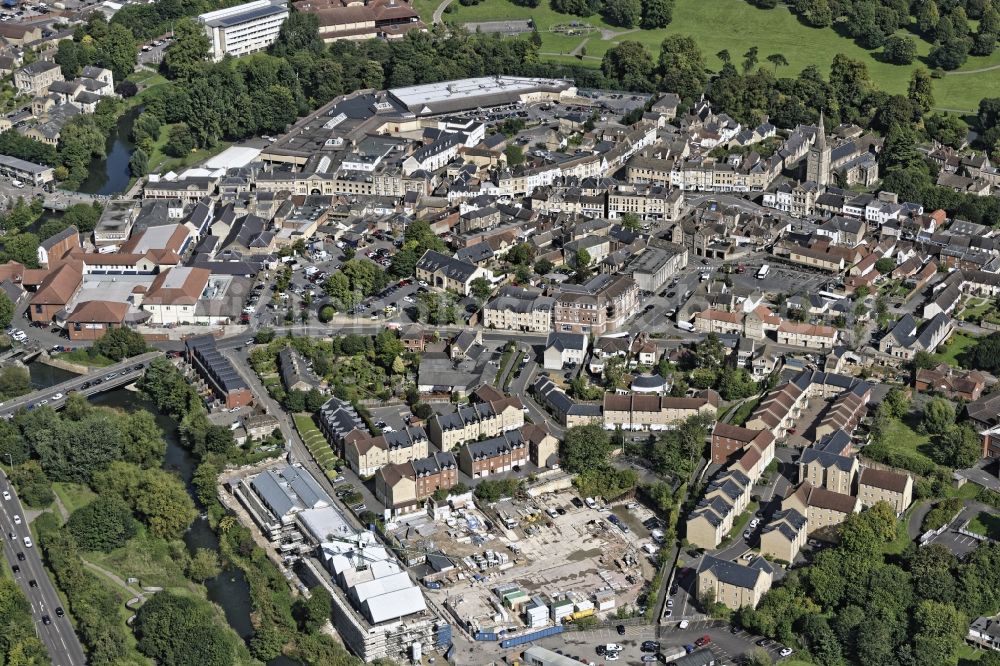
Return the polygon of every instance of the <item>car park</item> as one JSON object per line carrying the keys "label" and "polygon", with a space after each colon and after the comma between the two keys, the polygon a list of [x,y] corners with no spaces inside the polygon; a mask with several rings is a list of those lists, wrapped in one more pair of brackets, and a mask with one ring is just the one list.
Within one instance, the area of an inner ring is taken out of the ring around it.
{"label": "car park", "polygon": [[696,647],[703,647],[711,643],[711,639],[708,635],[704,635],[695,641]]}
{"label": "car park", "polygon": [[644,652],[657,652],[660,648],[660,642],[647,640],[642,643],[639,649]]}

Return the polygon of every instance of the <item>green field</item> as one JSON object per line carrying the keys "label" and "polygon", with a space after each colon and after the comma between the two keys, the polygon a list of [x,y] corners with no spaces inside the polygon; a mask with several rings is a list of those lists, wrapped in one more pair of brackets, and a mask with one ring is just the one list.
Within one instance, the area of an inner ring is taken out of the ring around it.
{"label": "green field", "polygon": [[[454,2],[443,20],[458,23],[511,19],[533,19],[542,37],[541,54],[551,61],[599,66],[603,53],[622,40],[635,40],[645,45],[655,56],[664,37],[673,33],[691,35],[697,40],[709,68],[717,71],[722,64],[714,54],[727,48],[737,66],[746,50],[754,46],[759,47],[761,63],[768,54],[780,53],[786,57],[790,67],[779,69],[778,74],[784,77],[795,74],[808,65],[816,65],[825,75],[835,54],[841,53],[865,63],[873,79],[880,88],[892,93],[905,93],[912,66],[897,66],[878,61],[875,52],[864,49],[831,28],[817,29],[805,26],[783,5],[771,10],[759,9],[742,0],[717,0],[707,3],[696,0],[678,0],[672,22],[667,28],[658,30],[626,30],[607,24],[597,15],[584,18],[555,13],[545,1],[535,9],[519,6],[507,0],[485,0],[480,4],[466,7]],[[936,104],[939,108],[974,112],[981,97],[989,96],[1000,87],[1000,53],[999,49],[988,57],[970,57],[962,68],[935,81]],[[588,25],[597,30],[574,36],[552,32],[553,26],[570,24],[574,21]],[[437,3],[422,0],[416,5],[428,23]],[[932,45],[917,37],[919,57],[926,56]],[[581,45],[585,46],[586,54],[581,60],[570,54]],[[998,67],[986,72],[974,72],[987,67]]]}

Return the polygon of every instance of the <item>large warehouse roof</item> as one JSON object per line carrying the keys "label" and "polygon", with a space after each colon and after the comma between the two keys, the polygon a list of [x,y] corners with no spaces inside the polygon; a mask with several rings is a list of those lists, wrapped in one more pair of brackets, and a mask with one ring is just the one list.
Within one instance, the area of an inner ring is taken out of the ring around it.
{"label": "large warehouse roof", "polygon": [[454,80],[392,89],[388,91],[391,96],[411,112],[420,115],[450,112],[463,109],[468,109],[514,103],[523,95],[538,92],[559,93],[571,89],[572,85],[567,81],[552,79],[506,76],[498,76]]}

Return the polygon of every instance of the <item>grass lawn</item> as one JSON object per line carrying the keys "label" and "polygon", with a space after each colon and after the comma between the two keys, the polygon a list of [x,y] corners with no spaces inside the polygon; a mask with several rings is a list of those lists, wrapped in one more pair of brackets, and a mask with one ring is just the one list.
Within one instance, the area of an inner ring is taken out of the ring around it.
{"label": "grass lawn", "polygon": [[755,512],[759,509],[759,504],[756,502],[750,502],[746,510],[734,520],[732,529],[729,535],[734,538],[741,535],[746,525]]}
{"label": "grass lawn", "polygon": [[964,321],[977,321],[993,307],[992,302],[988,299],[969,299],[966,304],[960,316]]}
{"label": "grass lawn", "polygon": [[[140,533],[124,546],[109,553],[97,552],[88,552],[83,555],[86,559],[117,574],[122,578],[137,577],[142,586],[157,586],[175,588],[187,588],[189,583],[170,546],[166,541],[150,536],[140,529]],[[182,543],[179,547],[187,549]]]}
{"label": "grass lawn", "polygon": [[742,404],[737,410],[733,412],[727,420],[730,424],[742,426],[759,403],[760,401],[759,397],[754,399],[749,399]]}
{"label": "grass lawn", "polygon": [[883,547],[883,553],[893,555],[897,555],[903,553],[913,540],[909,536],[907,527],[910,515],[919,504],[919,503],[912,504],[909,508],[897,522],[896,527],[896,535],[894,539]]}
{"label": "grass lawn", "polygon": [[912,427],[918,417],[912,416],[905,420],[893,420],[889,427],[887,435],[881,445],[892,451],[900,451],[912,456],[923,458],[930,464],[935,464],[926,453],[930,443],[930,437],[919,433]]}
{"label": "grass lawn", "polygon": [[338,458],[309,414],[301,413],[294,415],[295,425],[307,448],[320,466],[329,473],[333,470]]}
{"label": "grass lawn", "polygon": [[160,130],[159,136],[153,144],[152,152],[149,157],[149,167],[151,172],[176,170],[190,166],[220,153],[232,145],[231,142],[221,141],[214,147],[197,149],[182,158],[172,157],[163,152],[169,137],[169,131],[172,125],[164,125]]}
{"label": "grass lawn", "polygon": [[90,488],[83,484],[64,482],[54,482],[52,485],[55,493],[70,514],[94,500],[98,496]]}
{"label": "grass lawn", "polygon": [[60,359],[68,362],[95,367],[106,367],[116,362],[102,355],[91,356],[88,352],[86,348],[80,348],[69,352],[61,352],[53,354],[52,358]]}
{"label": "grass lawn", "polygon": [[965,366],[963,354],[978,342],[978,338],[961,332],[956,332],[951,337],[946,344],[944,352],[935,354],[935,359],[939,362],[944,362],[956,367],[961,367]]}
{"label": "grass lawn", "polygon": [[995,540],[1000,540],[1000,516],[985,512],[981,512],[969,522],[967,529],[971,532],[985,536]]}
{"label": "grass lawn", "polygon": [[[607,24],[597,15],[584,18],[555,13],[546,1],[534,9],[517,5],[507,0],[485,0],[479,4],[466,7],[454,2],[452,12],[444,14],[444,21],[459,23],[509,19],[533,19],[542,37],[541,51],[547,59],[559,62],[583,64],[597,67],[605,51],[625,39],[643,43],[656,56],[664,37],[669,34],[686,34],[696,39],[710,69],[718,70],[722,64],[714,54],[727,48],[736,64],[750,47],[759,46],[761,63],[768,54],[780,53],[789,61],[789,67],[779,69],[779,76],[794,75],[809,65],[816,65],[826,77],[834,55],[842,53],[865,64],[874,82],[889,93],[905,93],[911,72],[930,51],[931,44],[907,31],[900,33],[915,37],[919,61],[912,66],[896,66],[877,60],[877,52],[864,49],[832,28],[817,29],[806,26],[784,5],[768,10],[755,7],[744,0],[718,0],[708,3],[697,0],[678,0],[672,22],[667,28],[656,30],[627,30]],[[989,57],[970,57],[963,68],[934,81],[936,103],[941,108],[963,111],[975,111],[981,98],[1000,86],[1000,69],[984,72],[972,71],[1000,64],[999,49]],[[552,27],[576,21],[607,32],[572,35],[552,32]],[[425,21],[429,22],[437,1],[418,0],[416,6]],[[581,60],[567,55],[585,40],[587,56]]]}
{"label": "grass lawn", "polygon": [[963,643],[958,651],[959,659],[959,666],[966,666],[978,663],[985,652],[981,649],[977,649],[967,644]]}

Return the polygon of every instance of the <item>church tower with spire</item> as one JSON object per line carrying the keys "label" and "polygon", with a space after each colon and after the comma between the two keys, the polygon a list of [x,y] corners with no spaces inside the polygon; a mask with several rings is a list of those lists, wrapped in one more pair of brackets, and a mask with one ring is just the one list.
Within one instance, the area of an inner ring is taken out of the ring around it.
{"label": "church tower with spire", "polygon": [[831,149],[827,144],[823,111],[821,111],[817,135],[813,145],[808,152],[807,161],[806,177],[807,181],[813,181],[825,188],[830,184],[831,174]]}

